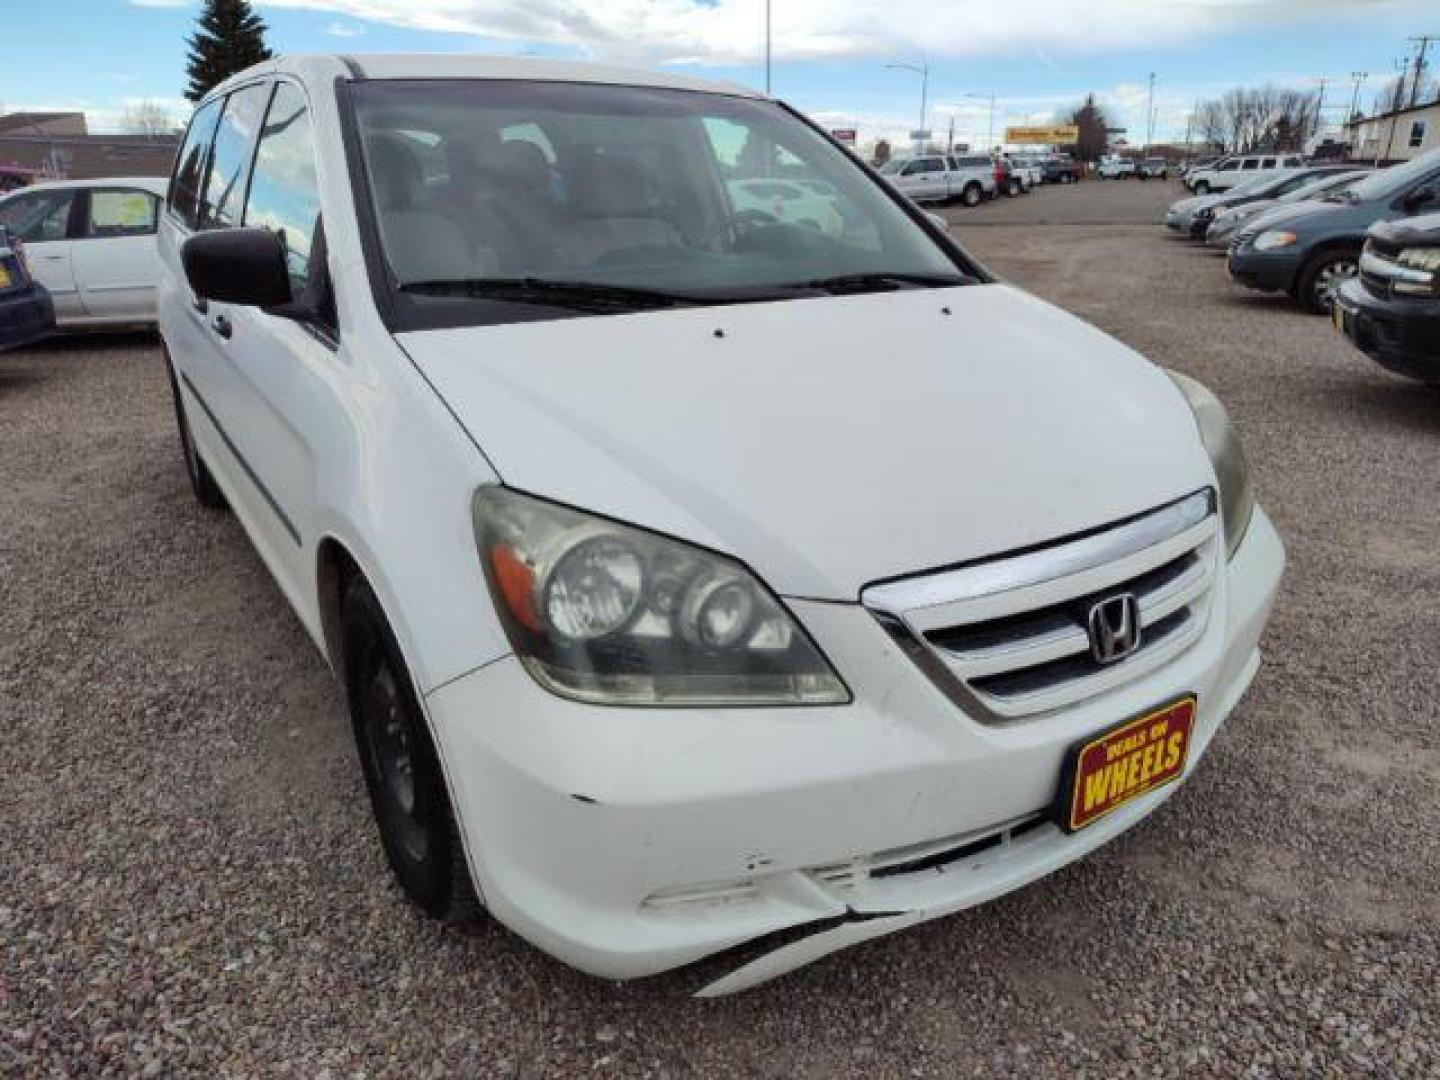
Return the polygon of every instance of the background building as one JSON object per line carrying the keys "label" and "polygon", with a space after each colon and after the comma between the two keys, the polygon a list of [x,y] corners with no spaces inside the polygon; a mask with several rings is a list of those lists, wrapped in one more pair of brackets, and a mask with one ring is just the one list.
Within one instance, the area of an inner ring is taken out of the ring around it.
{"label": "background building", "polygon": [[1350,146],[1350,158],[1361,161],[1407,161],[1428,150],[1440,148],[1440,101],[1353,120],[1345,125],[1345,137]]}
{"label": "background building", "polygon": [[64,179],[90,179],[111,176],[168,176],[178,146],[179,132],[162,132],[142,134],[89,134],[83,112],[58,112],[50,113],[18,112],[0,116],[0,191],[41,180]]}

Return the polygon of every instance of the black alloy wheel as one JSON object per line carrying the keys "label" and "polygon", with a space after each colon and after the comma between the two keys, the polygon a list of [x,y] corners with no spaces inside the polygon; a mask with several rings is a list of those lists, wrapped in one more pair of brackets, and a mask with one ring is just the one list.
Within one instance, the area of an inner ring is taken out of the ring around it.
{"label": "black alloy wheel", "polygon": [[397,644],[371,588],[358,577],[348,586],[343,603],[343,639],[345,679],[350,716],[375,819],[388,862],[407,898],[430,917],[453,923],[471,922],[479,912],[460,837],[433,742]]}

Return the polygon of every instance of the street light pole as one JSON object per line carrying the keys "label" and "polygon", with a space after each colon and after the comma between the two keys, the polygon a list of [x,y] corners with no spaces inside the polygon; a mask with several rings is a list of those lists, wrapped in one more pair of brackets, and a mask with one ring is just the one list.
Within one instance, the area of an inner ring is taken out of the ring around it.
{"label": "street light pole", "polygon": [[924,132],[928,105],[928,59],[919,65],[897,62],[885,64],[886,69],[907,70],[918,74],[922,77],[919,131]]}
{"label": "street light pole", "polygon": [[1143,153],[1148,153],[1149,147],[1153,139],[1154,113],[1153,101],[1156,76],[1153,71],[1149,75],[1149,87],[1147,103],[1147,116],[1146,139]]}

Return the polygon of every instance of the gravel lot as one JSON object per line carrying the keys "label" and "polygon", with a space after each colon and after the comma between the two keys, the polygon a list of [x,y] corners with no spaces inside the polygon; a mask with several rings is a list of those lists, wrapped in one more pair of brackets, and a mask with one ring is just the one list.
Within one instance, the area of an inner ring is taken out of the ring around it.
{"label": "gravel lot", "polygon": [[199,511],[185,488],[157,346],[145,337],[76,340],[0,358],[0,1074],[601,1075],[922,1076],[1029,1074],[1440,1074],[1440,751],[1434,684],[1440,664],[1439,394],[1386,375],[1290,303],[1231,292],[1216,257],[1165,236],[1154,222],[1178,185],[1122,182],[1046,188],[1022,199],[948,211],[960,238],[999,272],[1217,389],[1238,419],[1264,501],[1287,541],[1292,563],[1267,641],[1267,664],[1195,779],[1146,823],[1091,859],[996,903],[849,951],[746,995],[709,1003],[686,998],[676,977],[617,987],[570,972],[490,923],[464,935],[440,930],[411,914],[387,878],[336,688],[232,517]]}

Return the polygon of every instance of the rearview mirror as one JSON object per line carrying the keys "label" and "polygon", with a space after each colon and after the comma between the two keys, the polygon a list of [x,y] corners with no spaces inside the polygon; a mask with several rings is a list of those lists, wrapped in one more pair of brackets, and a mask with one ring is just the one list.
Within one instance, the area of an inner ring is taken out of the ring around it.
{"label": "rearview mirror", "polygon": [[1402,204],[1406,211],[1412,212],[1440,200],[1440,185],[1430,183],[1415,189],[1406,195]]}
{"label": "rearview mirror", "polygon": [[200,232],[186,240],[181,250],[182,263],[191,289],[199,298],[238,305],[267,308],[288,304],[293,298],[283,245],[274,233],[265,228],[239,228]]}
{"label": "rearview mirror", "polygon": [[950,222],[944,217],[938,214],[932,213],[927,213],[926,216],[934,227],[938,230],[948,232],[950,227]]}

